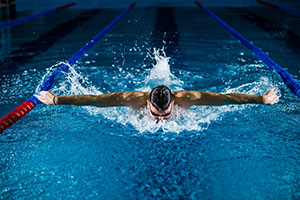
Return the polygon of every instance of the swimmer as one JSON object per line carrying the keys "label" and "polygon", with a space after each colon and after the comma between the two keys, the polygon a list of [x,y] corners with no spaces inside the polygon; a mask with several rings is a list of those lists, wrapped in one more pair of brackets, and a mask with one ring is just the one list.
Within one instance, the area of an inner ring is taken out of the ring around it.
{"label": "swimmer", "polygon": [[96,95],[81,95],[59,96],[50,91],[42,91],[38,94],[34,95],[43,103],[49,105],[66,105],[89,106],[105,107],[126,106],[130,107],[133,109],[138,110],[146,106],[148,107],[149,113],[154,120],[159,121],[166,120],[170,118],[175,105],[177,105],[187,109],[194,105],[198,105],[219,106],[231,104],[266,104],[271,105],[277,102],[279,98],[273,88],[262,95],[260,95],[237,93],[230,93],[226,94],[210,92],[188,90],[186,91],[172,91],[167,87],[163,85],[155,87],[151,92],[118,92]]}

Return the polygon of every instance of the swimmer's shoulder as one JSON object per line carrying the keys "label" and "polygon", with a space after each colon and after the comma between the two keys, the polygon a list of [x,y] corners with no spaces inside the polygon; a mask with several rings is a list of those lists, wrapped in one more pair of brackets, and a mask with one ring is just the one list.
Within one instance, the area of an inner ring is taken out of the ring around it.
{"label": "swimmer's shoulder", "polygon": [[128,102],[129,106],[136,110],[138,110],[146,106],[147,104],[147,99],[149,98],[150,94],[149,92],[137,92],[133,91],[131,92],[124,92],[123,94],[123,98]]}
{"label": "swimmer's shoulder", "polygon": [[172,91],[173,96],[174,94],[174,98],[175,104],[176,104],[182,107],[187,109],[191,107],[193,105],[193,101],[198,100],[202,97],[201,96],[202,91],[186,90],[182,91]]}
{"label": "swimmer's shoulder", "polygon": [[201,98],[201,93],[203,93],[203,91],[187,90],[183,90],[185,91],[172,91],[172,93],[175,97],[176,98],[189,98],[193,99],[197,98],[195,99]]}
{"label": "swimmer's shoulder", "polygon": [[131,92],[123,92],[123,98],[129,100],[147,100],[149,97],[150,93],[148,92],[139,92],[133,91]]}

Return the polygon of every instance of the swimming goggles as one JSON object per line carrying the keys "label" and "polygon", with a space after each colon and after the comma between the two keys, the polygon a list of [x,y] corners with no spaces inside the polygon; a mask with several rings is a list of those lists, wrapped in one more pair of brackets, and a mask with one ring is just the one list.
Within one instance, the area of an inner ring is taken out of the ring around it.
{"label": "swimming goggles", "polygon": [[172,111],[169,112],[164,114],[159,114],[152,111],[150,111],[153,116],[158,117],[166,117],[170,115]]}

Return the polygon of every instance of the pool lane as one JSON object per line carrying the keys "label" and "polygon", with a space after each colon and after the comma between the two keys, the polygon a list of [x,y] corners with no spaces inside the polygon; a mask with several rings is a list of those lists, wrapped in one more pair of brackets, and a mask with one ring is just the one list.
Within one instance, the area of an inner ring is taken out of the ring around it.
{"label": "pool lane", "polygon": [[[117,23],[119,21],[136,5],[133,2],[130,6],[119,15],[108,25],[101,31],[91,40],[87,43],[74,54],[67,62],[69,65],[63,65],[58,68],[47,77],[44,82],[40,85],[39,90],[40,91],[47,91],[51,89],[55,81],[56,76],[57,76],[62,72],[67,72],[69,69],[70,65],[73,65],[90,49],[102,38],[104,37],[106,33],[110,31]],[[38,104],[43,103],[37,99],[33,94],[30,98],[19,106],[13,111],[0,120],[0,133],[10,126],[15,122],[23,117],[28,113]]]}
{"label": "pool lane", "polygon": [[259,15],[251,10],[247,8],[226,8],[232,12],[237,14],[250,22],[254,24],[258,27],[269,33],[274,39],[283,41],[285,42],[287,47],[293,50],[296,54],[300,53],[300,36],[295,33],[288,28],[284,27],[282,22],[278,22],[277,20],[271,20],[265,17]]}
{"label": "pool lane", "polygon": [[103,10],[97,9],[91,9],[93,10],[84,11],[80,15],[73,18],[40,35],[37,39],[21,44],[18,49],[11,52],[4,60],[0,62],[1,75],[5,74],[9,74],[13,71],[17,71],[19,66],[28,63],[37,56],[45,52],[62,38],[68,35],[74,31],[78,27],[83,25],[86,21],[94,17]]}
{"label": "pool lane", "polygon": [[261,1],[260,0],[256,2],[258,2],[258,3],[271,7],[275,8],[281,11],[289,12],[295,14],[300,15],[300,11],[295,9],[282,6],[281,6],[277,4],[269,3],[271,2]]}
{"label": "pool lane", "polygon": [[175,23],[174,9],[170,7],[161,7],[156,9],[156,16],[154,28],[154,32],[152,36],[153,45],[158,47],[159,48],[166,46],[166,50],[165,51],[168,56],[175,57],[176,53],[176,50],[178,46],[179,38],[176,21]]}
{"label": "pool lane", "polygon": [[[227,7],[222,8],[212,8],[212,11],[219,17],[231,26],[238,32],[251,41],[258,47],[268,54],[273,60],[283,67],[297,79],[300,77],[299,58],[299,53],[296,53],[291,47],[287,45],[288,39],[284,36],[287,31],[277,32],[283,36],[276,36],[284,39],[275,39],[275,35],[257,26],[255,21],[252,22],[242,17],[237,13],[232,11]],[[289,30],[294,33],[298,35],[299,25],[300,21],[293,15],[287,13],[283,13],[280,16],[269,8],[250,7],[246,9],[253,11],[257,15],[272,21],[276,21],[278,25],[282,27],[282,29]],[[261,62],[256,59],[251,59],[247,65],[259,62]],[[242,49],[236,49],[244,54],[246,51]],[[234,62],[235,62],[234,58],[229,58]],[[246,64],[244,61],[240,64]]]}
{"label": "pool lane", "polygon": [[163,47],[166,54],[166,56],[171,57],[171,62],[174,62],[174,65],[181,65],[184,59],[183,59],[179,43],[180,39],[179,32],[178,34],[178,29],[175,16],[174,8],[170,7],[158,7],[156,10],[156,15],[154,27],[154,31],[152,35],[152,39],[153,47],[162,49]]}
{"label": "pool lane", "polygon": [[199,8],[200,8],[209,15],[221,26],[225,29],[233,36],[240,41],[243,45],[249,49],[262,61],[269,67],[276,70],[280,76],[281,76],[282,80],[286,85],[293,93],[299,97],[300,97],[300,83],[296,80],[286,71],[269,57],[262,51],[237,32],[230,26],[223,21],[223,20],[219,18],[213,13],[208,9],[205,7],[200,3],[196,1],[195,3],[197,4]]}
{"label": "pool lane", "polygon": [[0,25],[0,29],[2,28],[6,28],[12,26],[17,25],[24,22],[28,21],[28,20],[43,16],[44,15],[52,14],[53,13],[60,10],[67,8],[71,6],[73,6],[77,3],[70,3],[59,7],[44,11],[30,16],[25,16],[25,17],[14,20],[1,24]]}
{"label": "pool lane", "polygon": [[[112,197],[118,199],[219,199],[237,196],[243,199],[260,198],[276,198],[281,199],[296,191],[299,185],[297,181],[299,154],[297,142],[293,142],[297,137],[297,115],[293,116],[293,112],[297,114],[297,109],[292,111],[292,105],[288,103],[289,110],[268,106],[252,106],[242,111],[231,111],[215,122],[205,132],[185,131],[177,135],[156,133],[140,133],[130,124],[124,124],[102,117],[94,117],[80,108],[58,107],[46,107],[19,122],[12,129],[1,141],[2,187],[1,195],[6,199],[18,195],[28,198],[39,196],[45,198],[52,196],[56,198],[85,198],[93,194],[96,199],[108,199]],[[209,17],[199,12],[198,8],[193,8],[194,14],[189,8],[179,17],[176,7],[174,11],[180,38],[179,43],[187,61],[196,63],[187,71],[192,71],[206,73],[211,77],[206,81],[200,78],[198,82],[207,90],[210,83],[219,92],[226,87],[235,85],[211,81],[224,76],[232,79],[233,73],[219,74],[227,63],[236,62],[240,51],[248,51],[228,34],[215,24],[208,21]],[[145,18],[143,12],[148,13],[145,9],[137,15],[135,10],[130,16],[130,26],[117,26],[109,36],[108,41],[95,46],[95,52],[100,52],[94,65],[107,67],[108,77],[103,76],[99,68],[93,72],[97,79],[90,79],[96,87],[95,81],[113,83],[118,82],[120,89],[125,90],[123,80],[130,81],[131,77],[121,76],[112,80],[112,64],[103,66],[120,44],[127,42],[131,48],[136,38],[139,47],[142,36],[150,36],[147,31],[152,31],[154,26],[148,27],[157,18],[152,18],[155,10]],[[76,38],[77,44],[71,44],[75,47],[96,28],[88,26],[94,22],[99,26],[99,19],[93,18],[80,28],[61,40],[61,44],[54,45],[42,55],[51,60],[56,52],[50,51],[60,49],[57,45],[66,45]],[[243,83],[240,78],[250,83],[249,77],[257,77],[262,75],[258,70],[253,73],[246,73],[238,66],[229,66],[237,69],[235,75],[239,84]],[[147,27],[138,29],[130,28],[135,17],[140,20],[133,25],[137,28],[145,22]],[[83,62],[78,70],[86,77],[91,75],[80,70],[88,65]],[[274,117],[275,113],[285,117],[286,124]],[[195,89],[200,89],[195,78],[191,85]],[[134,59],[128,59],[128,54],[124,51],[127,63],[134,63]],[[32,124],[25,129],[17,129],[27,122]],[[192,21],[186,22],[185,14],[189,14]],[[136,57],[142,57],[136,52],[130,52]],[[295,117],[295,121],[288,122],[289,117]],[[120,63],[115,69],[126,67]],[[128,32],[135,34],[129,36],[133,40],[128,40]],[[258,36],[264,39],[266,35],[259,33]],[[91,62],[92,52],[86,59]],[[248,23],[245,19],[241,18],[241,23]],[[224,43],[228,49],[221,49]],[[247,60],[245,65],[253,64]],[[132,83],[131,87],[135,89],[136,85]],[[116,91],[116,85],[110,88]],[[118,115],[125,114],[118,110]],[[80,33],[82,37],[73,36]],[[247,57],[255,57],[246,53]],[[179,78],[184,81],[183,74]],[[249,123],[256,124],[252,128]],[[184,39],[185,45],[181,46]],[[65,58],[66,54],[60,56]]]}

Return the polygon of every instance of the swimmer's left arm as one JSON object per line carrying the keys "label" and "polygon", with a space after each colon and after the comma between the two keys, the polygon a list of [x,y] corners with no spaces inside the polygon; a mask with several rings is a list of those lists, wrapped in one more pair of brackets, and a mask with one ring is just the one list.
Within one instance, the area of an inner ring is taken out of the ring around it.
{"label": "swimmer's left arm", "polygon": [[62,96],[58,96],[52,92],[48,91],[41,91],[40,93],[35,95],[40,101],[48,105],[66,105],[89,106],[105,107],[124,106],[128,106],[134,109],[138,109],[146,105],[146,100],[149,94],[144,92],[118,92],[96,95],[76,95]]}
{"label": "swimmer's left arm", "polygon": [[38,94],[35,94],[36,97],[43,103],[47,105],[83,105],[81,106],[87,105],[91,105],[95,104],[97,95],[76,95],[62,96],[58,96],[54,93],[50,91],[42,91]]}
{"label": "swimmer's left arm", "polygon": [[95,105],[99,107],[103,107],[122,106],[127,106],[137,110],[145,106],[146,106],[148,95],[149,97],[149,93],[145,92],[113,92],[115,93],[102,94],[97,96],[96,99],[96,103]]}
{"label": "swimmer's left arm", "polygon": [[250,103],[263,104],[269,104],[271,105],[275,103],[279,98],[273,88],[262,95],[247,94],[239,93],[232,93],[224,94],[211,92],[195,91],[188,91],[174,92],[175,98],[175,103],[176,103],[186,108],[188,108],[193,105],[207,105],[218,106],[232,104],[246,104]]}

